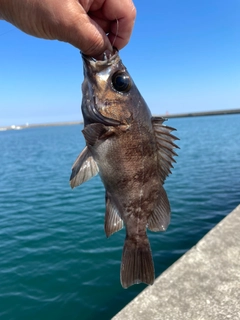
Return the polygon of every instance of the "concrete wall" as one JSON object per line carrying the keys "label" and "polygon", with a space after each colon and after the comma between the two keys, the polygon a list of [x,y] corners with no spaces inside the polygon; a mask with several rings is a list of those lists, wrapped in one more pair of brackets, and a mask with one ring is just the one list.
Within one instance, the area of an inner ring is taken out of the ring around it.
{"label": "concrete wall", "polygon": [[159,277],[155,281],[154,285],[148,287],[112,319],[117,320],[182,320],[240,320],[240,204],[236,209],[225,218],[190,250],[169,268]]}

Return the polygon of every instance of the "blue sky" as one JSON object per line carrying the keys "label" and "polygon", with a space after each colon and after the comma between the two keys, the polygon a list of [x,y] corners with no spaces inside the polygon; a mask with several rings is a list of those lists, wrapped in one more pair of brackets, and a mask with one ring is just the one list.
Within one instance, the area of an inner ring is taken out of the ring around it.
{"label": "blue sky", "polygon": [[[148,1],[134,0],[138,13],[133,33],[130,42],[120,53],[122,59],[150,108],[153,114],[175,113],[240,108],[240,0],[203,0],[199,1],[187,0],[154,0]],[[38,39],[25,34],[6,22],[0,20],[0,126],[27,123],[42,123],[62,121],[76,121],[82,119],[80,108],[81,102],[81,83],[83,79],[82,64],[81,58],[78,50],[67,43]]]}

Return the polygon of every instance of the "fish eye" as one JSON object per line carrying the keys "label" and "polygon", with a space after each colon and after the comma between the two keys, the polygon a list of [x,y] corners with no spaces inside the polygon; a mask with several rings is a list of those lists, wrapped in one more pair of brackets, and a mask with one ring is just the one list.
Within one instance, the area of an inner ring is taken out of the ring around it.
{"label": "fish eye", "polygon": [[132,85],[131,80],[128,74],[123,72],[119,72],[114,73],[112,77],[112,84],[114,88],[115,89],[120,92],[128,92],[131,88]]}

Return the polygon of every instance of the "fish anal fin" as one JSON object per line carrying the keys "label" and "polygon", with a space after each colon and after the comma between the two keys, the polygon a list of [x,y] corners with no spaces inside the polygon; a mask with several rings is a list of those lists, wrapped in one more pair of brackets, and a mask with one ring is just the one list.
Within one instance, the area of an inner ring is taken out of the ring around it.
{"label": "fish anal fin", "polygon": [[123,222],[117,209],[113,202],[107,193],[106,194],[106,204],[105,223],[105,232],[107,237],[111,236],[114,233],[122,229],[123,227]]}
{"label": "fish anal fin", "polygon": [[87,181],[97,174],[99,170],[97,164],[93,158],[87,146],[86,146],[80,154],[76,160],[72,167],[72,173],[70,179],[70,184],[72,188],[73,188]]}
{"label": "fish anal fin", "polygon": [[153,212],[148,219],[148,223],[147,228],[150,230],[155,232],[160,231],[165,231],[167,228],[170,222],[170,218],[171,212],[170,205],[167,196],[166,192],[163,187],[162,187],[159,194],[158,201],[158,202]]}
{"label": "fish anal fin", "polygon": [[120,277],[123,288],[127,288],[132,285],[142,283],[142,282],[151,285],[154,283],[155,276],[153,263],[150,245],[147,236],[139,242],[134,241],[134,240],[127,236],[124,244],[122,258],[121,269],[121,273]]}
{"label": "fish anal fin", "polygon": [[172,149],[176,148],[180,148],[173,142],[180,139],[170,133],[175,130],[177,130],[173,128],[168,126],[163,125],[164,120],[166,119],[159,117],[152,117],[152,123],[155,134],[156,141],[158,153],[159,171],[162,183],[164,183],[164,182],[166,178],[171,172],[170,168],[173,168],[172,162],[177,162],[172,157],[177,156],[176,152]]}

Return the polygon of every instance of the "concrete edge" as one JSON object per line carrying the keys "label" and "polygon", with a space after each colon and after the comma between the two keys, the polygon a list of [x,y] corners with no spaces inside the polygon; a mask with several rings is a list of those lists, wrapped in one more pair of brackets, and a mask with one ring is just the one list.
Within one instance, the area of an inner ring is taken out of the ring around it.
{"label": "concrete edge", "polygon": [[115,320],[126,320],[157,319],[172,320],[189,319],[213,320],[240,319],[240,229],[240,205],[211,230],[192,248],[157,278],[153,286],[150,286],[145,289],[113,318]]}

